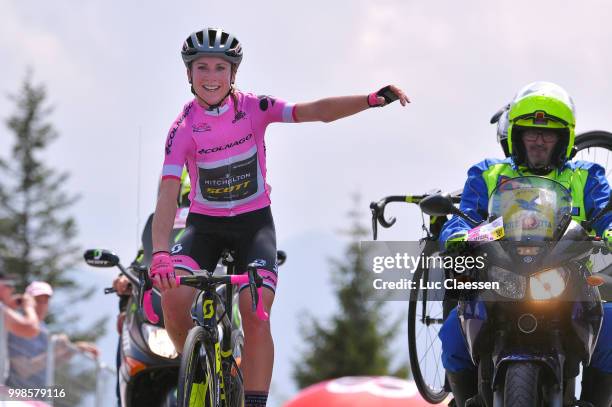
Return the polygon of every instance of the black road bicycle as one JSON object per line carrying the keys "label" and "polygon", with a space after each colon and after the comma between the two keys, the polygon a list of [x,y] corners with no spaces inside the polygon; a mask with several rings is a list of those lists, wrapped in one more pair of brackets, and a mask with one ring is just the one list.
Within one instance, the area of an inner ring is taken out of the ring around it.
{"label": "black road bicycle", "polygon": [[[252,309],[262,321],[268,319],[261,300],[263,278],[256,273],[258,265],[254,263],[248,265],[246,274],[236,275],[235,260],[235,253],[226,250],[222,256],[222,263],[227,269],[226,275],[216,275],[205,270],[195,270],[193,275],[176,277],[177,284],[193,287],[199,290],[194,300],[191,310],[194,327],[190,329],[182,352],[178,386],[178,406],[230,407],[242,406],[244,397],[242,373],[239,369],[244,341],[238,304],[238,294],[233,286],[248,283],[252,300]],[[277,256],[279,266],[286,261],[286,254],[282,251],[278,251]]]}

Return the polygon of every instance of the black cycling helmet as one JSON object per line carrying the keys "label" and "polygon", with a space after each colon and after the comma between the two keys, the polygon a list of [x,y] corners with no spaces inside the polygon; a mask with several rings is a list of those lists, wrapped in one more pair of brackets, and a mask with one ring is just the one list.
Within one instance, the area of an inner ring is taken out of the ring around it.
{"label": "black cycling helmet", "polygon": [[219,28],[205,28],[205,29],[191,33],[184,42],[181,52],[182,58],[187,68],[189,68],[192,62],[196,59],[204,55],[215,56],[222,58],[231,63],[237,69],[241,62],[243,56],[241,43],[235,36]]}

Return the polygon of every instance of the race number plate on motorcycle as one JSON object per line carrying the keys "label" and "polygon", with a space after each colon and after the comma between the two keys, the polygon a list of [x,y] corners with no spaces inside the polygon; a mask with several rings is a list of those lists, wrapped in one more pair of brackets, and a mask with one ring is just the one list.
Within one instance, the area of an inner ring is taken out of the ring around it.
{"label": "race number plate on motorcycle", "polygon": [[472,228],[468,233],[467,241],[490,241],[499,240],[504,237],[504,226],[502,217],[499,217],[492,222]]}

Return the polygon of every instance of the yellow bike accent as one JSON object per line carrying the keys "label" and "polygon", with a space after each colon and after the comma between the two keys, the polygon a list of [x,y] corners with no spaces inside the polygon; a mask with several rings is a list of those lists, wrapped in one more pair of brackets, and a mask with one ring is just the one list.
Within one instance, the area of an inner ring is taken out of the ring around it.
{"label": "yellow bike accent", "polygon": [[213,305],[213,301],[211,300],[205,300],[203,304],[203,310],[204,318],[208,318],[207,319],[212,317],[214,313]]}
{"label": "yellow bike accent", "polygon": [[[208,390],[209,382],[211,378],[208,374],[206,374],[205,383],[192,383],[190,395],[189,407],[202,407],[202,399],[205,403],[207,398],[211,396],[208,394]],[[209,399],[209,405],[212,405],[212,400]],[[200,397],[201,392],[203,392],[203,397]]]}

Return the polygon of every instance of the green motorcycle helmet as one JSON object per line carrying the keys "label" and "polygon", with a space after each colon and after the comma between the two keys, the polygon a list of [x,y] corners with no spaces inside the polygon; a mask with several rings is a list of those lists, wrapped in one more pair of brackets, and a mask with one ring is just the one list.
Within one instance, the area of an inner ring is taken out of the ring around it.
{"label": "green motorcycle helmet", "polygon": [[559,141],[553,152],[551,166],[559,168],[569,159],[573,156],[575,133],[575,108],[573,100],[563,88],[551,82],[533,82],[521,89],[514,98],[508,111],[508,119],[507,142],[509,152],[517,164],[526,164],[526,155],[521,138],[524,130],[530,128],[543,128],[556,131],[559,135]]}

